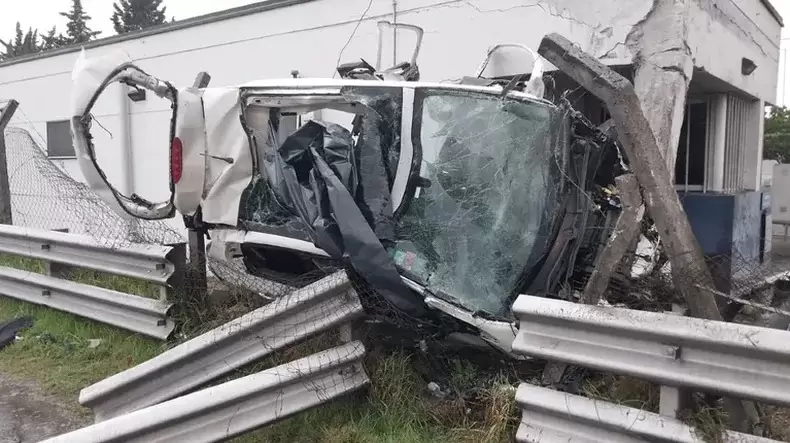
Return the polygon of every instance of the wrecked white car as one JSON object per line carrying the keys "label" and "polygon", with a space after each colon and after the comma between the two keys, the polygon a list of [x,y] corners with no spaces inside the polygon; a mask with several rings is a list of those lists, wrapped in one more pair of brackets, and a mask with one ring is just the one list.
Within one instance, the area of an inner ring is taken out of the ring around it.
{"label": "wrecked white car", "polygon": [[[74,76],[78,89],[73,120],[74,143],[88,184],[118,211],[146,219],[161,219],[181,213],[190,225],[210,233],[212,257],[226,259],[243,255],[248,272],[284,283],[298,275],[331,266],[348,267],[393,309],[409,318],[454,322],[456,332],[476,332],[490,344],[509,352],[515,331],[510,307],[519,293],[573,296],[574,274],[587,272],[604,231],[609,195],[596,202],[597,190],[612,184],[612,174],[597,174],[616,149],[614,142],[565,103],[544,99],[539,61],[526,83],[519,78],[492,80],[478,77],[456,84],[420,82],[414,60],[383,72],[363,62],[339,67],[340,79],[296,79],[263,80],[231,88],[178,88],[127,63],[103,70],[85,61]],[[171,199],[161,202],[148,202],[135,195],[125,196],[112,187],[97,161],[90,134],[92,103],[112,81],[147,89],[172,101],[170,149]]]}

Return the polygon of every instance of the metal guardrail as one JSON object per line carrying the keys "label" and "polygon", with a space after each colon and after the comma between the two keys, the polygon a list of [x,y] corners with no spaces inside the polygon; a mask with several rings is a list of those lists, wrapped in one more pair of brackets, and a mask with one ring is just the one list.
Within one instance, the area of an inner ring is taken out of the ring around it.
{"label": "metal guardrail", "polygon": [[145,245],[111,248],[102,245],[91,237],[17,226],[0,225],[0,252],[89,269],[110,274],[138,279],[162,285],[166,284],[175,271],[175,266],[167,260],[167,255],[172,248],[163,246]]}
{"label": "metal guardrail", "polygon": [[[569,441],[590,442],[637,442],[654,441],[659,442],[702,443],[706,438],[678,419],[603,401],[596,400],[523,383],[519,387],[516,394],[517,405],[522,411],[522,420],[517,432],[516,441],[524,443],[564,443]],[[776,441],[760,437],[728,431],[724,431],[721,441],[727,443],[767,443]]]}
{"label": "metal guardrail", "polygon": [[199,443],[226,440],[324,403],[367,385],[369,380],[360,363],[366,351],[361,342],[353,342],[308,357],[143,409],[63,435],[49,439],[45,443],[106,442],[182,442]]}
{"label": "metal guardrail", "polygon": [[617,308],[591,306],[525,295],[521,295],[514,304],[513,311],[520,320],[519,333],[513,343],[513,350],[517,353],[643,378],[667,385],[723,394],[775,404],[790,405],[790,332],[744,325]]}
{"label": "metal guardrail", "polygon": [[337,327],[362,314],[363,308],[345,272],[338,272],[191,340],[137,366],[112,376],[82,390],[79,399],[81,405],[93,408],[97,422],[160,403],[185,393],[273,352],[323,331]]}
{"label": "metal guardrail", "polygon": [[161,301],[136,296],[26,271],[0,266],[0,295],[9,297],[67,312],[156,338],[166,340],[174,330],[174,323],[166,317],[171,305]]}

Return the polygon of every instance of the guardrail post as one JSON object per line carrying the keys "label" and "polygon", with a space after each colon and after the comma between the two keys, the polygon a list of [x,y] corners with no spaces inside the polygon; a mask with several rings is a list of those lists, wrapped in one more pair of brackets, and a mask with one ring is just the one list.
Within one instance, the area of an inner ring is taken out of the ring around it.
{"label": "guardrail post", "polygon": [[[677,387],[662,385],[660,387],[659,414],[665,416],[675,418],[679,418],[678,416],[681,411],[691,405],[691,391]],[[665,312],[671,315],[686,316],[686,309],[679,305],[672,304],[672,311]]]}
{"label": "guardrail post", "polygon": [[7,166],[7,158],[4,131],[7,125],[14,114],[18,106],[18,102],[14,100],[10,100],[0,112],[0,224],[13,225],[10,188],[10,183]]}
{"label": "guardrail post", "polygon": [[[57,278],[64,279],[68,279],[73,267],[60,263],[48,261],[45,261],[44,265],[45,267],[46,275]],[[68,228],[58,229],[52,230],[56,232],[66,233],[70,232]],[[45,244],[41,244],[42,249],[49,248],[49,245]]]}
{"label": "guardrail post", "polygon": [[[191,289],[187,283],[188,273],[186,255],[186,243],[178,243],[169,245],[172,249],[167,254],[165,258],[169,262],[174,265],[175,271],[168,280],[168,284],[171,289],[183,296]],[[160,286],[160,300],[174,302],[173,298],[168,296],[168,286]]]}

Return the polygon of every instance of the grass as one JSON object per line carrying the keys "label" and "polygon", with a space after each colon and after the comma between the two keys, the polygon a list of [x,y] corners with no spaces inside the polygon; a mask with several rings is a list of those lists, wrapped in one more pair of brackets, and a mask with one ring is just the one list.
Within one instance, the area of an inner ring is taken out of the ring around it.
{"label": "grass", "polygon": [[151,283],[140,280],[119,276],[106,274],[90,270],[75,268],[70,270],[68,276],[69,280],[103,288],[149,298],[159,299],[160,293],[159,287]]}
{"label": "grass", "polygon": [[651,412],[658,413],[660,396],[660,387],[653,383],[631,377],[608,374],[595,374],[584,381],[582,392],[586,397],[608,401],[616,404]]}
{"label": "grass", "polygon": [[771,406],[765,406],[764,410],[766,414],[768,431],[771,438],[785,442],[790,442],[790,408],[783,408]]}
{"label": "grass", "polygon": [[[80,410],[76,400],[82,388],[151,358],[164,350],[164,344],[102,324],[43,307],[0,296],[0,322],[24,316],[33,317],[34,326],[20,333],[22,339],[0,351],[0,372],[22,378],[33,378],[46,391],[68,400],[74,404],[75,410]],[[101,343],[93,349],[89,345],[91,339],[102,339]]]}
{"label": "grass", "polygon": [[46,272],[45,264],[42,260],[31,259],[24,257],[1,253],[0,254],[0,266],[4,266],[33,272],[43,274]]}
{"label": "grass", "polygon": [[406,442],[410,443],[435,442],[512,442],[517,422],[513,388],[504,381],[491,385],[480,398],[480,404],[473,405],[460,398],[437,399],[426,395],[426,384],[414,369],[414,357],[401,351],[385,355],[369,355],[365,365],[372,384],[369,390],[297,416],[260,431],[232,440],[237,443],[253,443],[261,442],[284,443],[288,442],[305,443],[319,441],[332,443],[359,442]]}
{"label": "grass", "polygon": [[724,434],[727,428],[726,424],[728,419],[726,412],[721,407],[712,407],[707,405],[703,405],[692,409],[687,409],[680,412],[679,418],[693,428],[693,433],[695,437],[704,442],[709,443],[724,443]]}

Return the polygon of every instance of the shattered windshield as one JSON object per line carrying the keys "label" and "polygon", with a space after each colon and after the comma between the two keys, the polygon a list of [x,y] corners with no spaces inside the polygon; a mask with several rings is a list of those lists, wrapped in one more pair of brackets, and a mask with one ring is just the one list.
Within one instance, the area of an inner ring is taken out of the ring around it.
{"label": "shattered windshield", "polygon": [[439,91],[426,93],[416,102],[414,118],[418,122],[422,157],[419,182],[398,222],[398,243],[390,252],[402,273],[424,285],[433,293],[475,311],[502,314],[507,311],[506,301],[518,287],[527,269],[544,251],[554,214],[558,208],[557,199],[562,181],[556,157],[567,147],[567,139],[563,139],[563,119],[556,108],[545,104],[510,100],[488,95]]}

